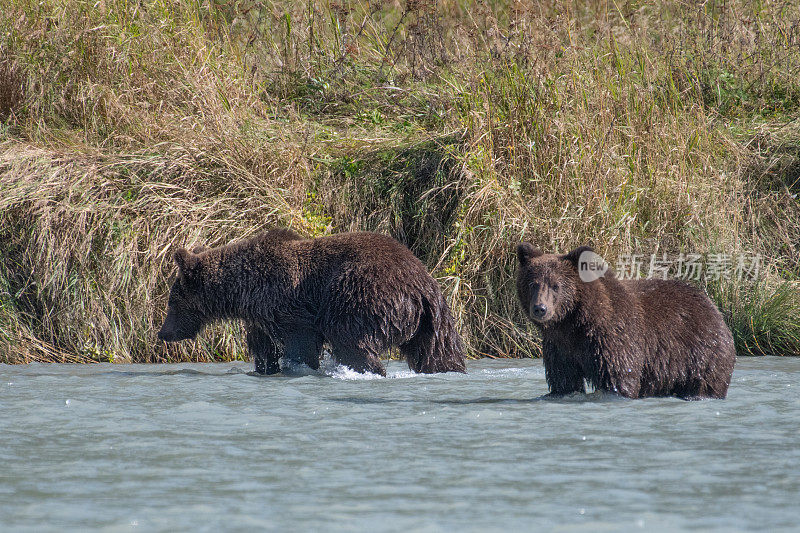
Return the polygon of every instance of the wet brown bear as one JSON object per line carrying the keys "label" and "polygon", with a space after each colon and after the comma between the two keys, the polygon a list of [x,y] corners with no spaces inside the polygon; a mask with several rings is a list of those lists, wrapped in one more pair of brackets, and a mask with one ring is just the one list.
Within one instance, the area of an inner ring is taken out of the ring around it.
{"label": "wet brown bear", "polygon": [[303,362],[317,370],[324,340],[328,342],[337,361],[358,371],[386,375],[379,356],[397,345],[412,370],[425,373],[465,371],[463,350],[451,313],[437,283],[418,259],[404,246],[390,237],[372,233],[345,233],[313,239],[304,239],[290,230],[276,229],[244,241],[196,253],[181,249],[174,254],[179,273],[170,291],[167,317],[158,335],[160,339],[171,342],[192,338],[209,322],[221,319],[241,319],[246,325],[248,346],[259,374],[280,372],[279,358]]}
{"label": "wet brown bear", "polygon": [[674,395],[685,399],[704,398],[725,398],[736,359],[732,335],[720,313],[708,297],[699,290],[683,282],[662,280],[618,280],[610,268],[601,278],[588,282],[582,281],[578,268],[582,253],[593,251],[588,247],[581,247],[565,255],[544,254],[528,243],[521,243],[517,250],[519,264],[517,284],[518,296],[527,316],[538,326],[543,338],[543,360],[548,383],[552,396],[585,391],[584,379],[596,389],[611,391],[630,398]]}

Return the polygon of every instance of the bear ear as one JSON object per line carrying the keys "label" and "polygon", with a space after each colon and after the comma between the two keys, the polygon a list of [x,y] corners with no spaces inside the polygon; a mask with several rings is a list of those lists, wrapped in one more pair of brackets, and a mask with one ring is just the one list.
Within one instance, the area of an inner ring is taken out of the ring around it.
{"label": "bear ear", "polygon": [[522,242],[517,247],[517,254],[518,260],[521,265],[527,264],[531,259],[544,255],[540,250],[536,248],[531,244],[527,242]]}
{"label": "bear ear", "polygon": [[207,246],[201,245],[197,245],[192,248],[192,253],[195,254],[200,254],[208,250]]}
{"label": "bear ear", "polygon": [[193,273],[199,263],[199,259],[197,255],[183,248],[179,248],[174,254],[174,259],[178,267],[181,274],[185,276]]}
{"label": "bear ear", "polygon": [[581,246],[576,248],[567,254],[562,257],[577,267],[581,254],[585,252],[594,252],[593,248],[589,246]]}

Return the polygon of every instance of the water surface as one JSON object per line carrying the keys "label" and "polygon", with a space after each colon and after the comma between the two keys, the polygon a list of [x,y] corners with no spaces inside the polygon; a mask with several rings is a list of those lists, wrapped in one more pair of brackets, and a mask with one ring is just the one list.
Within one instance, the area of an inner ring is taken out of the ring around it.
{"label": "water surface", "polygon": [[401,361],[388,363],[389,378],[363,377],[330,365],[325,372],[273,377],[249,377],[250,364],[110,365],[0,365],[0,531],[102,530],[107,531],[352,531],[466,531],[795,530],[800,522],[800,359],[778,358],[738,359],[728,399],[688,402],[671,398],[630,401],[599,393],[556,401],[536,400],[547,391],[540,360],[469,361],[469,375],[413,375]]}

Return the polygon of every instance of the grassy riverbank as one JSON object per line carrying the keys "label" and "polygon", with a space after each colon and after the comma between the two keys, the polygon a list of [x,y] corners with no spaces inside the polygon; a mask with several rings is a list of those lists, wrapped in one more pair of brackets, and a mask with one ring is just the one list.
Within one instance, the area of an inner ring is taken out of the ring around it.
{"label": "grassy riverbank", "polygon": [[703,281],[726,315],[742,354],[800,355],[800,8],[785,2],[567,2],[541,3],[460,0],[209,2],[182,0],[100,1],[0,0],[0,362],[216,360],[245,357],[238,326],[216,326],[196,342],[167,347],[156,340],[173,267],[169,254],[177,245],[225,243],[275,225],[287,225],[309,236],[358,229],[388,232],[407,244],[426,263],[443,286],[472,355],[536,356],[533,331],[525,324],[515,300],[513,245],[524,238],[556,252],[589,242],[613,262],[623,254],[760,254],[764,262],[755,280]]}

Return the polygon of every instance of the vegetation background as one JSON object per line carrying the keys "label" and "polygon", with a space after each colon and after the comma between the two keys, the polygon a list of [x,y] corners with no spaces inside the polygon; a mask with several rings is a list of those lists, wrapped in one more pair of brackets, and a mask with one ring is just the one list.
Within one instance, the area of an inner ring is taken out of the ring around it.
{"label": "vegetation background", "polygon": [[537,356],[536,336],[523,319],[514,295],[514,245],[525,238],[546,250],[563,251],[588,242],[609,259],[632,253],[688,253],[761,254],[765,262],[756,281],[702,280],[723,311],[742,354],[800,355],[800,3],[783,1],[465,0],[0,0],[0,362],[59,361],[204,361],[247,358],[238,325],[218,325],[194,341],[168,347],[156,339],[174,266],[170,252],[185,244],[220,245],[274,226],[289,226],[310,237],[357,229],[390,233],[413,249],[441,282],[472,356]]}

